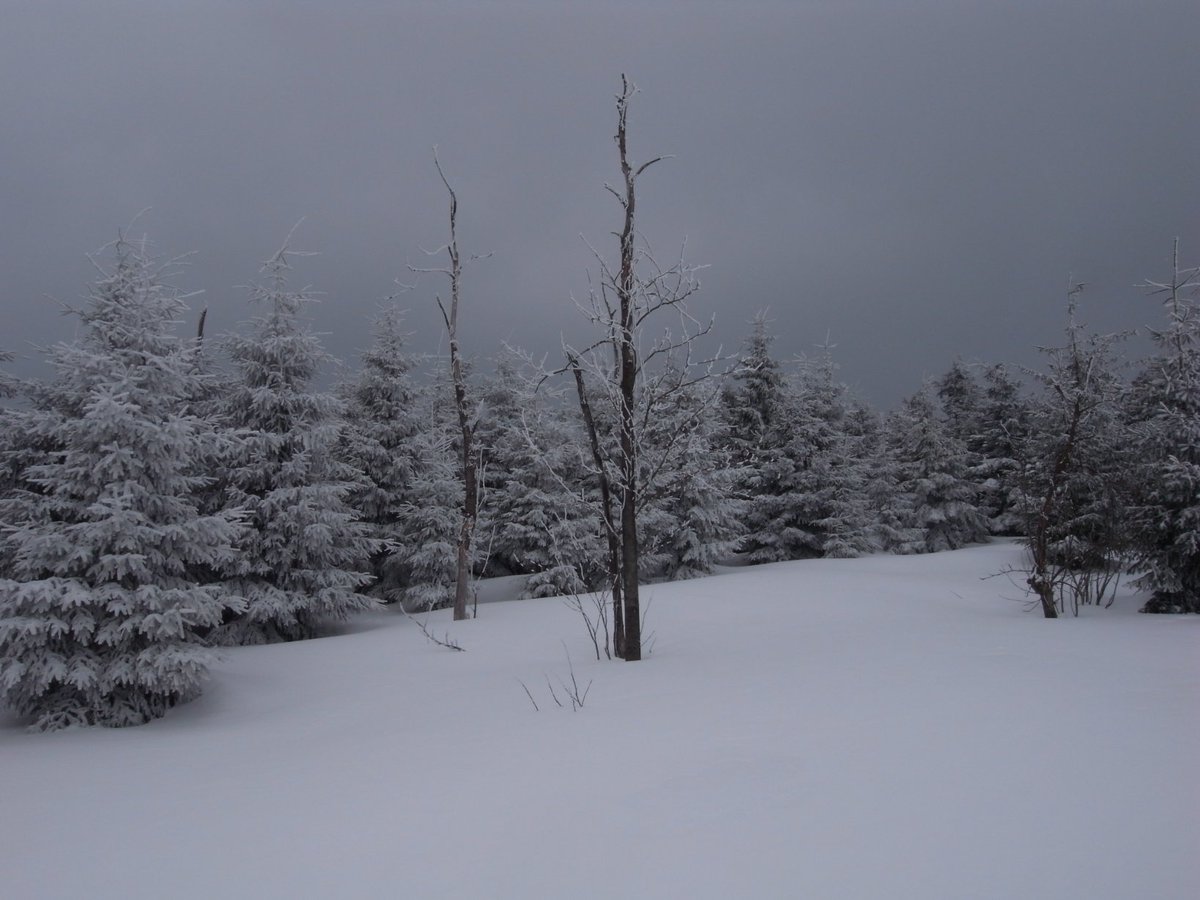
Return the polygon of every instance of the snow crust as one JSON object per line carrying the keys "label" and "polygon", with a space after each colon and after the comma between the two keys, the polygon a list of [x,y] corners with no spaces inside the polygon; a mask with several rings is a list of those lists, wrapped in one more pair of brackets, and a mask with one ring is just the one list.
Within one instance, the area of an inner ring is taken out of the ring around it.
{"label": "snow crust", "polygon": [[[426,641],[412,622],[386,611],[357,619],[338,636],[300,643],[229,649],[201,698],[142,728],[27,734],[11,719],[0,725],[0,894],[10,898],[487,897],[1188,898],[1200,896],[1200,775],[1200,617],[1138,616],[1135,596],[1077,619],[1043,620],[1004,578],[980,579],[1019,559],[1015,546],[1003,543],[932,555],[778,563],[647,589],[653,653],[641,663],[596,662],[580,620],[556,598],[484,605],[477,620],[453,624],[446,612],[430,616],[430,630],[449,634],[469,651],[453,654]],[[593,682],[583,710],[555,707],[546,684],[569,680],[567,652],[581,683]]]}

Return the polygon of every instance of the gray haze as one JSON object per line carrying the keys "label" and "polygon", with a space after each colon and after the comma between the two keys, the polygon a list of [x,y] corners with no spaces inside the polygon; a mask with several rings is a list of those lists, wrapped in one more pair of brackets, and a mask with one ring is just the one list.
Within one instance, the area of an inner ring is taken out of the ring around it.
{"label": "gray haze", "polygon": [[[675,154],[644,176],[639,197],[644,231],[664,258],[686,237],[689,261],[708,265],[695,310],[716,315],[722,340],[739,344],[756,309],[769,308],[781,359],[810,350],[830,334],[845,378],[876,403],[888,405],[962,358],[1032,363],[1034,345],[1057,340],[1068,274],[1090,283],[1085,319],[1106,331],[1158,322],[1158,309],[1133,285],[1168,273],[1171,241],[1180,236],[1186,261],[1200,261],[1200,4],[1182,2],[902,2],[898,0],[763,2],[229,2],[0,0],[0,345],[36,359],[32,347],[72,336],[59,310],[84,294],[91,272],[86,257],[148,206],[134,228],[164,254],[196,251],[181,287],[204,290],[211,333],[232,329],[250,313],[242,288],[301,216],[294,246],[321,252],[301,263],[295,278],[328,296],[313,314],[333,353],[350,363],[369,338],[369,317],[409,264],[428,265],[420,250],[446,240],[446,199],[431,162],[434,144],[460,195],[463,249],[494,255],[467,273],[463,327],[465,351],[484,361],[506,340],[540,352],[585,333],[569,297],[585,292],[589,255],[580,234],[610,252],[620,212],[601,185],[616,178],[613,99],[623,70],[642,88],[631,113],[633,155]],[[437,349],[440,337],[432,293],[444,285],[428,277],[403,298],[415,349]]]}

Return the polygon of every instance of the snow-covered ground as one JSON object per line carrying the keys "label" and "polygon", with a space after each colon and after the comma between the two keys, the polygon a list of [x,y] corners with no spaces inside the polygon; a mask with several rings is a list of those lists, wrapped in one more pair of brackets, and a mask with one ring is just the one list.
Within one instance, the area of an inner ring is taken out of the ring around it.
{"label": "snow-covered ground", "polygon": [[[1045,622],[1004,578],[980,580],[1018,558],[1014,546],[1001,544],[936,555],[775,564],[648,590],[654,653],[642,663],[596,662],[578,616],[556,599],[485,605],[477,620],[454,625],[443,612],[430,618],[434,633],[450,632],[469,652],[453,653],[429,643],[412,623],[389,612],[366,617],[340,636],[299,644],[231,650],[201,699],[144,728],[29,735],[8,719],[0,729],[0,895],[9,898],[441,897],[1186,898],[1200,897],[1200,618],[1138,616],[1132,599],[1078,618]],[[567,650],[579,680],[592,685],[583,710],[558,709],[546,686],[569,678]]]}

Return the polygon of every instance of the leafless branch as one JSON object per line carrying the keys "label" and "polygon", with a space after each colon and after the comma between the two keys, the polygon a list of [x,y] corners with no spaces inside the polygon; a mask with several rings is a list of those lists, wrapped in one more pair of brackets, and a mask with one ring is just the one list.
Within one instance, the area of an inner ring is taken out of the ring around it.
{"label": "leafless branch", "polygon": [[465,652],[465,648],[460,645],[451,638],[448,632],[440,638],[432,633],[424,622],[402,608],[401,612],[410,620],[417,624],[424,636],[433,643],[451,650],[461,652]]}

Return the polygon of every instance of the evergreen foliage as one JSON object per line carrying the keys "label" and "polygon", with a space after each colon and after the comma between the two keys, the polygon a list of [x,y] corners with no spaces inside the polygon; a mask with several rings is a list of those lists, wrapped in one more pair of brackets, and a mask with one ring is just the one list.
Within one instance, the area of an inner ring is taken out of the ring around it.
{"label": "evergreen foliage", "polygon": [[947,431],[971,451],[970,444],[978,431],[982,400],[980,388],[971,370],[960,358],[956,358],[947,372],[935,381],[934,385]]}
{"label": "evergreen foliage", "polygon": [[459,468],[458,430],[453,410],[444,400],[451,389],[444,370],[439,369],[416,395],[416,418],[418,429],[413,441],[411,482],[402,495],[398,511],[396,539],[387,561],[389,579],[399,586],[398,598],[404,609],[411,611],[438,609],[453,605],[455,599],[458,537],[462,513],[463,486]]}
{"label": "evergreen foliage", "polygon": [[1138,454],[1142,462],[1137,471],[1134,537],[1138,563],[1143,573],[1139,585],[1152,592],[1143,612],[1200,612],[1200,312],[1195,295],[1200,288],[1200,267],[1180,271],[1177,264],[1170,284],[1150,284],[1154,291],[1163,296],[1168,327],[1152,333],[1159,350],[1136,381],[1132,397],[1133,419],[1138,432]]}
{"label": "evergreen foliage", "polygon": [[836,370],[827,351],[818,360],[803,362],[796,380],[789,381],[769,354],[771,339],[760,316],[749,340],[742,366],[735,372],[723,396],[723,420],[740,493],[746,499],[742,547],[751,563],[824,556],[857,556],[878,546],[871,532],[868,467],[861,436],[850,432],[846,419],[849,404],[844,386],[836,380]]}
{"label": "evergreen foliage", "polygon": [[909,540],[897,548],[899,552],[934,552],[956,548],[986,539],[986,524],[976,505],[977,489],[966,477],[968,462],[967,449],[943,425],[932,393],[927,387],[906,401],[892,420],[892,450],[897,466],[897,493],[900,521],[909,530]]}
{"label": "evergreen foliage", "polygon": [[650,414],[642,447],[641,464],[647,469],[642,481],[653,488],[644,498],[643,567],[644,576],[672,580],[691,578],[711,573],[715,565],[738,547],[742,504],[736,494],[735,472],[721,443],[721,425],[714,415],[713,393],[707,384],[693,384],[663,397]]}
{"label": "evergreen foliage", "polygon": [[140,246],[121,239],[112,247],[113,262],[101,268],[86,309],[78,313],[83,333],[77,343],[57,345],[48,355],[57,377],[30,392],[31,408],[9,422],[21,434],[17,484],[1,503],[12,576],[0,582],[0,689],[5,703],[43,729],[89,724],[120,726],[144,723],[197,694],[214,654],[201,643],[205,633],[245,605],[235,590],[198,582],[201,573],[228,565],[234,558],[233,545],[243,531],[237,509],[202,514],[193,496],[208,480],[202,469],[215,437],[209,423],[185,411],[188,401],[199,392],[191,349],[173,335],[184,304]]}
{"label": "evergreen foliage", "polygon": [[344,458],[361,474],[348,497],[371,537],[380,543],[369,561],[376,591],[386,602],[396,601],[405,586],[396,556],[403,538],[408,535],[403,518],[414,504],[414,484],[426,450],[420,443],[419,391],[412,377],[413,361],[406,351],[401,316],[395,306],[388,306],[375,320],[371,347],[361,355],[361,368],[354,379],[343,386],[346,405],[346,421],[342,436]]}
{"label": "evergreen foliage", "polygon": [[[5,398],[17,393],[18,385],[16,379],[11,376],[7,371],[0,369],[0,398]],[[7,363],[13,359],[13,354],[7,350],[0,349],[0,363]]]}
{"label": "evergreen foliage", "polygon": [[227,504],[246,509],[250,525],[238,545],[238,555],[224,571],[235,591],[247,600],[246,611],[222,629],[221,640],[238,643],[304,639],[316,635],[323,624],[369,607],[372,601],[356,592],[372,580],[365,571],[379,547],[348,501],[357,473],[338,458],[343,407],[334,395],[313,390],[312,383],[326,357],[318,339],[299,323],[299,308],[313,297],[288,290],[287,278],[293,253],[285,246],[263,265],[266,284],[252,287],[251,301],[266,307],[266,313],[249,322],[249,334],[228,336],[224,345],[239,374],[222,404],[225,422],[238,438],[222,483]]}
{"label": "evergreen foliage", "polygon": [[455,598],[457,539],[462,502],[462,483],[456,471],[451,438],[444,428],[429,428],[419,435],[416,442],[416,468],[412,483],[400,512],[398,546],[391,559],[399,574],[399,580],[404,586],[400,593],[400,601],[406,610],[419,611],[445,608],[452,605]]}
{"label": "evergreen foliage", "polygon": [[745,500],[740,549],[751,563],[771,562],[814,555],[817,550],[808,539],[801,508],[804,502],[796,480],[800,462],[791,455],[798,449],[792,440],[792,425],[798,414],[788,381],[770,352],[773,336],[768,333],[764,315],[757,316],[740,364],[728,381],[722,396],[721,410],[725,447],[735,471],[737,491]]}
{"label": "evergreen foliage", "polygon": [[800,480],[801,489],[808,497],[810,527],[822,557],[851,558],[876,549],[870,531],[870,507],[867,491],[868,472],[863,437],[855,433],[847,419],[850,406],[845,385],[838,381],[832,358],[827,347],[818,359],[802,361],[798,382],[798,413],[793,439],[802,443],[804,463]]}
{"label": "evergreen foliage", "polygon": [[984,374],[984,394],[980,401],[978,421],[971,445],[977,455],[973,476],[980,489],[980,509],[987,518],[990,534],[1013,536],[1022,533],[1022,519],[1016,506],[1021,454],[1020,448],[1028,436],[1030,412],[1019,383],[1001,363],[989,367]]}
{"label": "evergreen foliage", "polygon": [[755,318],[753,330],[745,345],[740,363],[728,380],[722,395],[721,412],[724,424],[724,438],[734,466],[742,470],[739,474],[741,487],[747,488],[756,468],[764,459],[777,453],[786,443],[789,423],[788,392],[786,377],[769,351],[775,337],[767,331],[767,320],[762,313]]}
{"label": "evergreen foliage", "polygon": [[896,431],[894,416],[883,422],[876,411],[860,403],[851,406],[847,419],[847,433],[857,448],[865,482],[864,494],[868,524],[867,531],[871,549],[889,552],[899,552],[917,540],[917,531],[905,524],[899,491],[899,478],[900,468],[887,437]]}
{"label": "evergreen foliage", "polygon": [[[16,487],[18,475],[22,468],[17,461],[18,440],[17,416],[4,405],[0,405],[0,502],[3,502]],[[17,393],[19,386],[16,380],[7,372],[0,368],[0,401]],[[3,542],[0,540],[0,578],[8,577],[9,572],[8,555]],[[10,352],[0,350],[0,364],[12,360],[13,356]]]}
{"label": "evergreen foliage", "polygon": [[587,480],[577,453],[582,440],[574,423],[568,420],[557,400],[520,373],[522,361],[511,352],[498,361],[495,375],[484,388],[483,399],[486,410],[479,429],[485,487],[480,534],[490,547],[489,562],[494,572],[527,575],[526,596],[548,596],[580,593],[603,575],[602,547],[584,485]]}

